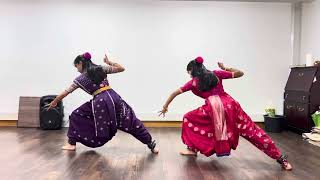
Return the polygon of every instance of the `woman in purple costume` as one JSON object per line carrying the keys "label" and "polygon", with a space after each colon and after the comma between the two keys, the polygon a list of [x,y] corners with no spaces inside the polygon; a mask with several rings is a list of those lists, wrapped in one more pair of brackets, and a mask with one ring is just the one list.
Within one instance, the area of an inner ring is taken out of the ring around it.
{"label": "woman in purple costume", "polygon": [[116,133],[118,129],[130,134],[143,143],[147,145],[151,152],[157,154],[158,150],[155,148],[156,144],[148,131],[140,120],[135,115],[133,110],[109,85],[107,78],[107,74],[123,72],[125,69],[119,64],[111,62],[105,55],[104,61],[108,66],[99,66],[92,63],[90,53],[85,53],[82,55],[77,56],[74,61],[74,65],[81,74],[75,79],[70,87],[55,98],[51,103],[48,109],[55,107],[59,101],[60,101],[75,90],[80,88],[94,97],[92,99],[73,111],[69,118],[70,122],[68,133],[68,143],[61,149],[73,151],[76,149],[76,143],[79,142],[86,146],[94,148],[102,146],[110,140]]}

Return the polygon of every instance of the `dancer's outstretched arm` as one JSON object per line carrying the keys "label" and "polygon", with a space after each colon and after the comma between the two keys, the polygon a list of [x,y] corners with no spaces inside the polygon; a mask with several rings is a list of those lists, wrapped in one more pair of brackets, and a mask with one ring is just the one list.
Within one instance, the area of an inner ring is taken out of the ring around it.
{"label": "dancer's outstretched arm", "polygon": [[52,101],[47,109],[48,110],[49,110],[57,106],[58,102],[59,102],[66,97],[69,93],[68,91],[64,91],[60,94]]}
{"label": "dancer's outstretched arm", "polygon": [[219,62],[218,64],[219,68],[225,71],[228,71],[233,73],[233,78],[238,78],[243,76],[244,74],[243,72],[237,69],[233,68],[229,68],[225,67],[223,63]]}
{"label": "dancer's outstretched arm", "polygon": [[115,63],[109,60],[106,54],[105,53],[104,62],[110,66],[111,70],[108,71],[108,74],[115,73],[117,73],[125,71],[125,68],[121,65],[117,63]]}
{"label": "dancer's outstretched arm", "polygon": [[47,109],[48,110],[49,110],[57,106],[58,102],[62,101],[63,99],[71,93],[78,88],[78,85],[77,85],[73,83],[69,88],[65,90],[61,93],[52,101]]}
{"label": "dancer's outstretched arm", "polygon": [[183,93],[181,90],[182,89],[179,89],[175,91],[170,95],[165,104],[163,107],[164,108],[160,111],[159,112],[159,116],[163,115],[163,117],[165,117],[165,113],[169,112],[168,111],[168,108],[170,104],[176,96],[177,96]]}

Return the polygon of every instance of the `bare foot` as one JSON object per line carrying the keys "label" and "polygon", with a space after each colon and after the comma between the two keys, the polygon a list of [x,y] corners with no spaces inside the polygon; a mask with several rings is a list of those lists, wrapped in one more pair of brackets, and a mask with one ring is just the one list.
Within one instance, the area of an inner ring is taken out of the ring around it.
{"label": "bare foot", "polygon": [[76,150],[76,146],[75,145],[71,145],[67,143],[67,144],[62,147],[62,150],[75,151]]}
{"label": "bare foot", "polygon": [[185,150],[180,152],[180,155],[189,156],[197,156],[197,152],[195,152],[189,149],[187,149]]}
{"label": "bare foot", "polygon": [[150,151],[154,154],[159,154],[159,150],[156,148],[154,148],[154,149]]}
{"label": "bare foot", "polygon": [[282,164],[282,168],[287,171],[291,171],[293,169],[290,163],[289,162],[285,162],[287,163]]}

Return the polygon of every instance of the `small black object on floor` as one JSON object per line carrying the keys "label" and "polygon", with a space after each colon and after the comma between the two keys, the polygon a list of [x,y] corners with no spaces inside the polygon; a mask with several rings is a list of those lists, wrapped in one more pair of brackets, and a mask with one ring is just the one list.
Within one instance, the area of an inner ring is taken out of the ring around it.
{"label": "small black object on floor", "polygon": [[282,116],[276,115],[275,117],[271,117],[267,115],[264,115],[265,131],[267,132],[278,133],[282,132],[283,129],[285,129],[284,124],[285,124],[285,120],[284,116]]}
{"label": "small black object on floor", "polygon": [[47,109],[52,101],[56,98],[56,95],[46,95],[48,96],[43,96],[40,100],[40,128],[44,130],[56,130],[61,129],[63,121],[64,114],[63,109],[63,103],[61,102],[58,103],[57,106],[49,110],[47,110]]}

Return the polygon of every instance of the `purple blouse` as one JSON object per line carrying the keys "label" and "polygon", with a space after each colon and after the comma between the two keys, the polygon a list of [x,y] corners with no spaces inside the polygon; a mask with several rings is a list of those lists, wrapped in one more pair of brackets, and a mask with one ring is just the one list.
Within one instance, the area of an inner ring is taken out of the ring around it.
{"label": "purple blouse", "polygon": [[[68,89],[67,87],[66,91],[69,93],[71,93],[80,87],[81,88],[87,92],[87,93],[91,94],[95,91],[100,88],[100,83],[99,85],[95,84],[92,83],[88,77],[87,79],[85,75],[84,77],[84,73],[83,73],[74,80],[73,85],[72,83]],[[114,68],[111,66],[102,66],[103,69],[106,74],[111,74],[116,72]],[[109,85],[107,78],[108,77],[106,77],[101,84],[105,85]]]}

